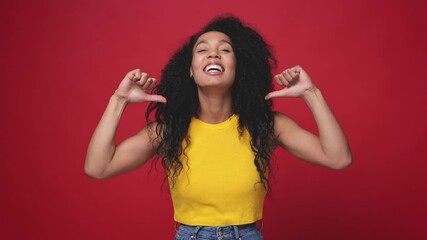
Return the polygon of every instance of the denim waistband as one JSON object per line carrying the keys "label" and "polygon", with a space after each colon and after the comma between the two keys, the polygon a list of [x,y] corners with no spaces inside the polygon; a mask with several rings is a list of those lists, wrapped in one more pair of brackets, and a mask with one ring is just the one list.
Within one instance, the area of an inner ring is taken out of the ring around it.
{"label": "denim waistband", "polygon": [[198,236],[203,236],[206,238],[211,239],[209,238],[215,236],[217,237],[222,236],[226,237],[227,236],[233,236],[233,239],[241,239],[240,236],[244,235],[249,232],[257,229],[257,224],[253,223],[241,225],[229,226],[192,226],[176,223],[180,225],[179,229],[177,229],[177,224],[175,228],[177,232],[182,234],[191,236],[190,239],[197,239]]}

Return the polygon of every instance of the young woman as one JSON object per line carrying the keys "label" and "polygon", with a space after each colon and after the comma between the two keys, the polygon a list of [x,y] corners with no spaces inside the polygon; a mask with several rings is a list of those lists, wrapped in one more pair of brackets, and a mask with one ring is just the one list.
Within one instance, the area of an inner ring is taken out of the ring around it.
{"label": "young woman", "polygon": [[[156,155],[160,158],[168,176],[174,208],[174,218],[180,225],[175,239],[263,239],[255,223],[262,218],[263,205],[265,194],[270,188],[268,177],[270,158],[275,147],[280,146],[302,160],[334,169],[341,169],[351,164],[351,153],[345,136],[319,90],[302,67],[294,66],[274,76],[277,83],[284,87],[274,92],[271,72],[276,62],[267,44],[257,32],[241,23],[239,19],[232,17],[222,17],[213,20],[176,52],[163,71],[160,83],[155,87],[156,79],[137,69],[127,74],[112,97],[89,144],[84,171],[93,178],[104,179],[136,169]],[[299,127],[292,119],[281,113],[271,111],[272,99],[281,97],[302,97],[314,115],[319,131],[320,138]],[[149,124],[138,133],[115,146],[114,138],[121,115],[128,103],[150,102],[146,115]],[[151,113],[155,114],[155,121],[149,121]]]}

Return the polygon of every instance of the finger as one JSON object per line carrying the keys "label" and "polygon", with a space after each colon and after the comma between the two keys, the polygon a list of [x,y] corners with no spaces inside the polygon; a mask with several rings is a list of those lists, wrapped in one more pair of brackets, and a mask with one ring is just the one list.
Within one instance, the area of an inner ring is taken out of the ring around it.
{"label": "finger", "polygon": [[134,76],[133,81],[137,81],[141,78],[142,74],[142,72],[138,69],[137,69],[134,74]]}
{"label": "finger", "polygon": [[150,84],[151,85],[147,86],[147,89],[150,90],[154,88],[155,87],[156,79],[154,78],[149,78],[151,79]]}
{"label": "finger", "polygon": [[158,102],[165,103],[167,102],[166,98],[162,97],[164,96],[158,95],[147,95],[146,99],[147,101]]}
{"label": "finger", "polygon": [[299,71],[298,73],[292,70],[289,70],[288,72],[292,79],[294,79],[298,77],[299,75]]}
{"label": "finger", "polygon": [[289,69],[292,70],[294,72],[299,74],[302,70],[303,72],[303,68],[299,65],[297,65]]}
{"label": "finger", "polygon": [[140,69],[136,69],[134,70],[133,70],[127,73],[126,77],[132,81],[137,81],[138,78],[139,80],[141,72]]}
{"label": "finger", "polygon": [[288,86],[289,84],[289,82],[285,77],[283,73],[278,75],[278,79],[280,82],[279,84],[283,86]]}
{"label": "finger", "polygon": [[141,72],[139,78],[136,83],[141,86],[141,87],[145,85],[149,77],[149,75],[147,73]]}
{"label": "finger", "polygon": [[274,78],[279,85],[283,85],[283,84],[280,80],[279,78],[280,74],[278,74],[274,76]]}
{"label": "finger", "polygon": [[126,78],[127,78],[132,81],[133,81],[135,75],[135,71],[137,70],[133,70],[129,72],[128,72],[125,77]]}
{"label": "finger", "polygon": [[292,82],[294,80],[290,74],[290,72],[291,71],[287,70],[283,73],[285,79],[289,82]]}
{"label": "finger", "polygon": [[141,86],[141,88],[146,89],[150,89],[150,86],[154,86],[154,78],[149,77],[145,83],[145,84]]}
{"label": "finger", "polygon": [[293,70],[288,69],[285,74],[285,78],[288,80],[289,84],[288,86],[287,84],[287,87],[291,87],[291,86],[296,84],[297,83],[299,79],[299,75],[298,75],[292,71]]}
{"label": "finger", "polygon": [[282,78],[281,74],[277,74],[275,77],[275,79],[278,84],[283,86],[284,85],[282,81],[283,78]]}
{"label": "finger", "polygon": [[281,89],[283,90],[275,91],[271,92],[265,96],[265,100],[268,100],[273,98],[282,97],[285,95],[286,95],[286,89]]}

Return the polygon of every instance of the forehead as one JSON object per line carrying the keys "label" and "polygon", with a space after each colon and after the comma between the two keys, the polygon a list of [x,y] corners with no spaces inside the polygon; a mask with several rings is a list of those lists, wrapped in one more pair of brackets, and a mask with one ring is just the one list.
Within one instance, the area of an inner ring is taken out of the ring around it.
{"label": "forehead", "polygon": [[229,37],[225,34],[221,32],[213,31],[209,31],[211,32],[207,32],[199,36],[199,37],[197,40],[195,45],[197,45],[201,43],[218,42],[225,42],[231,44],[231,41]]}

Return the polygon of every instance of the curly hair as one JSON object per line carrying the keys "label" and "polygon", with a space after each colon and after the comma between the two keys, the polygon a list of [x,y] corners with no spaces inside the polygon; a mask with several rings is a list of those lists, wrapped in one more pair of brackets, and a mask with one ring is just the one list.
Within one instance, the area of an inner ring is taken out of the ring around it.
{"label": "curly hair", "polygon": [[277,62],[272,53],[270,47],[256,31],[242,23],[238,18],[231,16],[222,16],[216,18],[209,23],[199,32],[191,36],[189,40],[174,54],[163,70],[161,81],[152,92],[163,96],[169,101],[165,104],[151,101],[146,113],[146,121],[150,122],[151,113],[155,111],[156,132],[159,142],[156,155],[161,158],[162,165],[165,169],[173,187],[183,167],[180,157],[185,155],[184,140],[187,147],[190,143],[190,139],[187,133],[192,117],[197,116],[200,109],[196,83],[189,70],[192,63],[193,47],[199,37],[206,32],[215,31],[222,32],[230,38],[237,62],[235,79],[232,88],[232,112],[240,117],[238,129],[240,136],[246,128],[251,136],[251,148],[255,155],[254,163],[259,174],[262,183],[266,189],[270,191],[270,184],[268,180],[268,173],[270,169],[270,158],[275,147],[274,124],[274,114],[272,110],[272,101],[263,99],[273,88],[271,71],[276,66]]}

